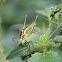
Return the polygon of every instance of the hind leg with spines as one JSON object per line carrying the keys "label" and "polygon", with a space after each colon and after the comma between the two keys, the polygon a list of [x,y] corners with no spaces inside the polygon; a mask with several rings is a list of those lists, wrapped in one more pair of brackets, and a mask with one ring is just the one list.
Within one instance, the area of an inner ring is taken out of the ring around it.
{"label": "hind leg with spines", "polygon": [[[29,42],[26,41],[28,40],[24,40],[28,43],[29,47],[29,51],[30,50],[30,46]],[[30,53],[32,56],[31,50]]]}
{"label": "hind leg with spines", "polygon": [[[36,15],[35,22],[36,24],[36,19],[37,21],[38,16],[48,21],[49,22],[51,21],[47,19],[42,16],[38,15]],[[40,33],[38,30],[34,29],[32,29],[41,34],[45,34],[44,33]]]}

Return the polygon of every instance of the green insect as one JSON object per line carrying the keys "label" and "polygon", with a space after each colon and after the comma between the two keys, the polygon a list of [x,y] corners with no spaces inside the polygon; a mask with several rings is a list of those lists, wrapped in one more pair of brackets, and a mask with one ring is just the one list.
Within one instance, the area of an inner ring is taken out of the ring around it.
{"label": "green insect", "polygon": [[[36,15],[36,17],[34,21],[32,21],[32,22],[29,26],[25,27],[26,23],[27,14],[26,13],[25,18],[24,25],[22,30],[21,31],[19,30],[20,31],[20,35],[19,38],[12,38],[12,39],[16,44],[19,48],[20,46],[13,40],[15,39],[19,39],[17,40],[23,44],[26,42],[28,43],[29,47],[30,50],[30,45],[27,41],[26,39],[34,32],[32,31],[37,31],[38,33],[43,34],[43,33],[38,32],[39,31],[35,29],[36,21],[38,16],[39,16],[45,19],[45,18],[39,15]],[[47,20],[47,19],[46,18],[46,20]],[[31,55],[31,52],[30,53]]]}

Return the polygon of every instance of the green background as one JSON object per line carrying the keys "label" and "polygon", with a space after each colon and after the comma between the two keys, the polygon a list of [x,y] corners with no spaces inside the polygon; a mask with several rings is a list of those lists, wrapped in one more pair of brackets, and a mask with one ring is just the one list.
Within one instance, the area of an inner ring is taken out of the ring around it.
{"label": "green background", "polygon": [[[11,46],[12,48],[12,45],[16,46],[12,40],[12,38],[15,38],[19,36],[19,32],[18,29],[19,27],[22,31],[24,21],[25,19],[25,14],[27,14],[28,15],[26,24],[30,24],[30,21],[34,21],[35,20],[35,16],[38,15],[40,15],[48,19],[50,19],[49,14],[50,12],[51,14],[50,9],[52,7],[54,7],[61,3],[62,3],[62,0],[6,0],[4,8],[2,10],[2,14],[1,15],[2,21],[1,26],[2,26],[1,30],[2,34],[2,38],[3,44],[2,44],[4,49],[4,53],[5,55],[7,51],[10,50]],[[37,25],[36,29],[43,33],[46,32],[47,28],[49,25],[47,24],[49,24],[47,20],[46,22],[46,20],[39,17],[38,16],[37,23],[36,27]],[[10,62],[15,62],[13,61],[18,62],[16,61],[21,62],[25,62],[21,60],[20,57],[17,57],[12,59],[11,58]],[[32,37],[31,37],[33,41],[34,37],[36,39],[37,38],[36,35]],[[16,24],[19,24],[17,26],[13,26]],[[20,24],[22,25],[19,25]]]}

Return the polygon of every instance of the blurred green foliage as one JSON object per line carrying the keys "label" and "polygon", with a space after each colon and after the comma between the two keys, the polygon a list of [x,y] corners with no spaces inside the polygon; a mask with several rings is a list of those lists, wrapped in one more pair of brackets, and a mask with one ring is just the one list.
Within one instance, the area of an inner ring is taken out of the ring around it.
{"label": "blurred green foliage", "polygon": [[[50,7],[58,5],[60,2],[61,4],[61,0],[57,1],[59,0],[50,1],[52,0],[47,0],[47,2],[44,0],[30,0],[32,1],[26,0],[27,1],[23,0],[6,0],[6,3],[4,9],[3,7],[2,18],[3,22],[2,20],[2,25],[7,28],[9,28],[9,26],[11,26],[13,24],[21,24],[19,23],[23,24],[24,22],[24,15],[27,14],[28,14],[29,17],[27,17],[31,19],[29,20],[34,20],[35,19],[35,15],[39,13],[36,13],[36,10],[39,10],[44,11],[39,14],[46,16],[45,15],[49,16],[48,15],[48,14],[44,14],[46,15],[42,14],[48,12],[48,13],[51,11],[49,9]],[[38,23],[41,21],[39,20],[40,21],[36,23]],[[27,23],[29,23],[28,20]],[[45,8],[45,9],[44,10],[44,8]],[[39,18],[38,17],[38,19],[39,19]],[[43,20],[44,20],[44,19],[43,18]],[[46,22],[46,21],[45,20],[45,22]]]}
{"label": "blurred green foliage", "polygon": [[[3,44],[2,45],[4,49],[4,54],[6,55],[7,53],[8,55],[9,57],[8,58],[12,56],[14,56],[14,57],[15,58],[10,59],[10,62],[15,62],[13,61],[18,62],[26,62],[28,59],[28,62],[30,62],[31,61],[32,62],[31,60],[34,60],[32,61],[35,62],[36,60],[35,61],[36,57],[39,61],[40,62],[42,57],[42,61],[44,59],[46,58],[44,58],[45,56],[40,56],[38,55],[42,53],[38,53],[38,54],[32,51],[33,54],[31,58],[29,59],[30,56],[24,56],[22,57],[24,58],[25,57],[25,60],[21,60],[23,59],[19,57],[18,56],[17,54],[19,51],[20,50],[17,51],[15,43],[12,41],[12,38],[17,38],[19,36],[19,32],[18,29],[20,28],[22,30],[23,25],[25,18],[25,14],[27,14],[28,15],[26,25],[27,23],[27,25],[31,23],[29,22],[35,20],[35,16],[38,14],[41,15],[46,18],[50,20],[51,20],[50,14],[51,12],[50,13],[50,8],[53,7],[58,6],[56,5],[61,4],[62,0],[30,0],[32,1],[28,0],[6,0],[6,1],[4,8],[2,10],[2,15],[1,13],[2,21],[1,26],[2,26],[1,30],[2,32],[2,36]],[[59,26],[59,24],[57,25],[54,23],[50,25],[48,24],[51,24],[49,22],[44,19],[43,19],[39,17],[38,16],[37,23],[37,24],[35,28],[39,31],[43,33],[47,31],[47,28],[49,28],[49,25],[51,27],[51,33],[53,33],[55,29]],[[46,57],[47,58],[46,61],[47,62],[51,60],[51,62],[54,61],[53,59],[55,58],[55,61],[59,62],[57,61],[61,60],[62,62],[60,55],[60,54],[55,53],[57,52],[56,50],[54,54],[54,52],[51,52],[51,56],[49,53],[46,53]],[[31,41],[32,41],[34,44],[35,40],[39,40],[40,35],[37,33],[33,33],[27,40],[28,42]],[[62,47],[62,43],[58,41],[56,37],[56,40],[53,40],[57,43],[61,43],[61,45],[60,47],[56,48],[61,51],[62,51],[61,49],[62,49],[61,47]],[[46,40],[48,40],[48,35],[45,34],[45,37],[47,38],[44,39],[44,35],[40,36],[43,37],[44,40],[43,41]],[[10,52],[11,48],[15,47],[14,48],[16,49],[14,50],[11,52]],[[62,20],[60,20],[60,24],[62,21]],[[35,57],[32,59],[33,55]],[[47,59],[50,57],[50,60]],[[10,53],[8,54],[7,52],[8,52]],[[5,0],[1,0],[4,1],[5,1]],[[60,34],[62,35],[61,32]],[[21,48],[22,49],[25,47]],[[25,51],[24,49],[23,52]],[[42,38],[40,39],[42,40]],[[52,48],[51,50],[53,50]],[[16,58],[15,56],[16,56],[17,56]],[[59,60],[58,58],[59,56]],[[44,60],[43,62],[45,62]],[[19,25],[20,24],[22,25]],[[14,55],[13,54],[14,52]]]}

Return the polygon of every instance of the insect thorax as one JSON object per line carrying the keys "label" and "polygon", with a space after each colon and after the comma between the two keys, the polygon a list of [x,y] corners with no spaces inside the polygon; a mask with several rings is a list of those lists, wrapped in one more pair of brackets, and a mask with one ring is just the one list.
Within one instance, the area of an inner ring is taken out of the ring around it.
{"label": "insect thorax", "polygon": [[[23,29],[25,33],[21,35],[22,40],[23,39],[26,38],[29,34],[31,30],[31,29],[35,27],[36,26],[32,24],[28,26]],[[31,32],[30,36],[32,34]],[[33,31],[32,30],[32,32],[33,32]]]}

